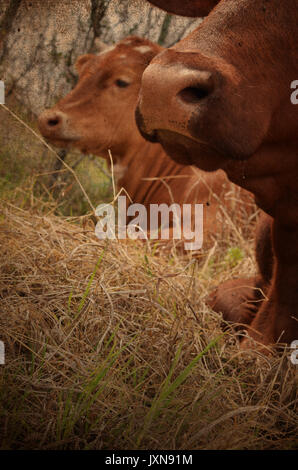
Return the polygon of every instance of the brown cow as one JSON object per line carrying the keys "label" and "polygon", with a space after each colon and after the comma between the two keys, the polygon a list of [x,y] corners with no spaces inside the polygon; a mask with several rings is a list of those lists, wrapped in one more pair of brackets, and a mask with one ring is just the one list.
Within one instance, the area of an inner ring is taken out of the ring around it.
{"label": "brown cow", "polygon": [[[133,201],[144,205],[148,209],[150,204],[165,203],[169,205],[175,201],[180,204],[193,202],[204,203],[204,233],[214,233],[218,229],[217,214],[219,206],[219,199],[226,202],[226,206],[235,205],[235,200],[227,195],[237,188],[228,181],[224,172],[220,170],[214,174],[208,174],[197,169],[175,163],[166,155],[161,146],[149,143],[140,135],[135,122],[134,113],[141,82],[142,73],[153,57],[163,49],[150,41],[136,37],[129,37],[98,55],[85,55],[80,57],[76,64],[79,75],[79,81],[75,88],[53,108],[42,113],[39,118],[39,127],[42,134],[54,144],[61,147],[74,146],[82,151],[105,157],[109,160],[108,149],[110,149],[113,157],[118,189],[123,187]],[[251,195],[244,198],[252,208]],[[152,177],[151,181],[143,180]],[[237,204],[241,205],[239,198]]]}
{"label": "brown cow", "polygon": [[[269,215],[264,218],[257,244],[257,258],[260,265],[261,287],[267,284],[266,274],[270,273],[269,263],[273,270],[266,300],[260,301],[261,307],[247,314],[247,299],[258,300],[259,295],[251,292],[259,292],[260,280],[231,282],[215,294],[214,304],[218,310],[223,310],[227,319],[250,324],[249,336],[267,345],[279,341],[288,343],[298,338],[298,107],[291,104],[291,83],[298,78],[298,0],[283,2],[279,0],[197,0],[182,2],[178,0],[152,0],[154,4],[175,13],[189,15],[209,14],[195,31],[173,47],[157,55],[144,73],[137,115],[138,124],[144,136],[151,140],[160,142],[171,157],[180,162],[192,164],[206,170],[225,169],[230,180],[254,193],[257,204]],[[272,253],[271,240],[273,245],[274,260],[268,260],[268,254]],[[241,344],[247,348],[252,342],[248,338]]]}

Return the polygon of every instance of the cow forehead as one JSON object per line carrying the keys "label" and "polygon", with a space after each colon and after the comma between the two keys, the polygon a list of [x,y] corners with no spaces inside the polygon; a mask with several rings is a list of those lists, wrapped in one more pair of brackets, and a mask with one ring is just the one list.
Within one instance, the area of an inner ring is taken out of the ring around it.
{"label": "cow forehead", "polygon": [[132,75],[137,78],[141,75],[146,67],[156,54],[159,53],[162,48],[148,40],[132,36],[125,39],[114,45],[110,46],[100,53],[96,55],[87,63],[80,77],[85,79],[89,76],[90,78],[101,75],[107,76],[116,73],[127,73],[127,76]]}
{"label": "cow forehead", "polygon": [[153,56],[159,52],[158,50],[155,50],[150,46],[146,44],[136,46],[132,46],[125,44],[120,43],[112,48],[101,53],[94,58],[92,69],[108,67],[106,68],[112,69],[117,66],[126,65],[128,69],[134,65],[134,67],[139,66],[140,70],[142,70],[146,67]]}
{"label": "cow forehead", "polygon": [[129,81],[139,81],[147,64],[143,61],[138,61],[137,57],[135,56],[123,54],[108,54],[104,57],[96,56],[89,63],[81,76],[81,84],[88,87],[92,87],[96,82],[98,87],[100,83],[104,84],[106,80],[112,77],[119,78]]}
{"label": "cow forehead", "polygon": [[130,37],[121,41],[117,44],[109,47],[99,54],[99,56],[103,56],[111,58],[117,56],[122,59],[129,57],[137,59],[144,59],[144,57],[148,55],[152,56],[159,52],[159,47],[153,43],[148,40],[136,37]]}
{"label": "cow forehead", "polygon": [[142,46],[137,46],[133,47],[133,50],[140,52],[142,54],[146,54],[148,52],[152,52],[153,50],[151,46],[147,45],[140,45]]}

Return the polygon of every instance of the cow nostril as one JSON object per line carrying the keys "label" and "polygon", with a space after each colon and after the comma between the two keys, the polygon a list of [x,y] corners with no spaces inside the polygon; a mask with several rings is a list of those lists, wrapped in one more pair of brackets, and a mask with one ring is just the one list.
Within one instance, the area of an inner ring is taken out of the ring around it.
{"label": "cow nostril", "polygon": [[48,121],[48,125],[52,127],[57,126],[59,123],[59,119],[57,118],[53,119],[49,119]]}
{"label": "cow nostril", "polygon": [[211,92],[210,88],[205,87],[201,85],[197,87],[188,87],[179,92],[177,96],[184,102],[187,103],[197,103],[208,96]]}

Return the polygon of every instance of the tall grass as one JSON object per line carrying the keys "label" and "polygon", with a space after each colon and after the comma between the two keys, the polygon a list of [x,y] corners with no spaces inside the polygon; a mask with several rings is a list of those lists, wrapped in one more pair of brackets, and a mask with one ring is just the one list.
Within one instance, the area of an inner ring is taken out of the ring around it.
{"label": "tall grass", "polygon": [[[289,360],[289,350],[266,357],[257,351],[244,352],[239,347],[238,338],[229,330],[223,334],[221,327],[222,319],[205,305],[204,299],[219,282],[227,278],[253,274],[255,270],[253,251],[253,220],[231,220],[220,237],[197,258],[178,255],[174,247],[164,248],[157,242],[153,245],[135,241],[99,241],[94,234],[94,219],[88,207],[79,205],[82,194],[72,175],[62,174],[72,188],[57,196],[46,180],[54,161],[28,133],[8,117],[9,136],[5,133],[2,120],[0,173],[5,180],[1,188],[0,227],[0,338],[6,346],[5,366],[0,366],[0,449],[297,449],[297,369]],[[93,192],[92,185],[78,167],[77,173],[94,205],[104,200],[104,192]],[[90,166],[88,171],[97,182],[97,175]]]}

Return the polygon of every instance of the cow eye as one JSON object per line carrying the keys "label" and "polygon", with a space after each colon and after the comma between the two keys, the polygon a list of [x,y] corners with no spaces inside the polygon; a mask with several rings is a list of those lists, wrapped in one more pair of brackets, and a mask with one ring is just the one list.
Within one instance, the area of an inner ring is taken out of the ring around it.
{"label": "cow eye", "polygon": [[124,88],[130,85],[131,84],[126,81],[121,79],[117,79],[115,82],[116,85],[121,88]]}

